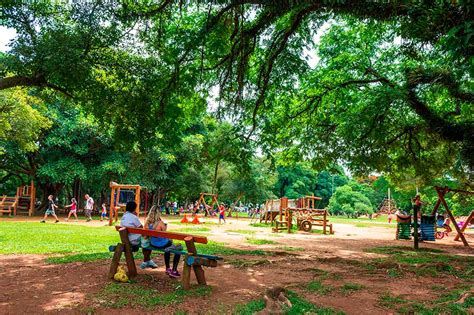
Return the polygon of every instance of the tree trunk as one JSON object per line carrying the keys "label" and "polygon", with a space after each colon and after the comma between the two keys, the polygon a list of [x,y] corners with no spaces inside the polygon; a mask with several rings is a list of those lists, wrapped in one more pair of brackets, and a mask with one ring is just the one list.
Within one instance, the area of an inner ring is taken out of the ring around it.
{"label": "tree trunk", "polygon": [[159,208],[160,207],[161,197],[161,187],[158,187],[158,189],[156,198],[157,200],[156,199],[156,204]]}
{"label": "tree trunk", "polygon": [[216,193],[217,179],[218,172],[219,168],[220,160],[218,159],[215,166],[214,175],[213,183],[211,191],[212,194]]}

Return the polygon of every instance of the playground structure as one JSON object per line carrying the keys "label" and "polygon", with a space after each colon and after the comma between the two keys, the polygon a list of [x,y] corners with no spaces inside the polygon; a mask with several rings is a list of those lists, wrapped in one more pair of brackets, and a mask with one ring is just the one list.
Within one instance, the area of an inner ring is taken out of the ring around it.
{"label": "playground structure", "polygon": [[36,193],[36,189],[32,180],[30,185],[22,185],[18,187],[16,193],[15,197],[9,197],[5,195],[0,197],[0,213],[3,214],[14,215],[21,214],[31,216],[33,215],[35,207]]}
{"label": "playground structure", "polygon": [[[212,213],[208,210],[210,209],[212,210],[214,206],[215,205],[219,205],[218,199],[218,195],[217,194],[201,192],[197,204],[199,210],[200,205],[204,205],[205,214],[210,216],[211,214]],[[211,197],[211,204],[209,205],[206,203],[205,198],[206,197]]]}
{"label": "playground structure", "polygon": [[[466,228],[474,219],[474,211],[471,211],[470,215],[466,218],[461,226],[458,224],[447,203],[445,198],[448,193],[459,193],[463,194],[474,195],[474,192],[457,189],[453,189],[446,187],[435,186],[434,188],[438,194],[438,198],[432,211],[431,216],[421,216],[421,223],[420,227],[421,235],[421,239],[425,241],[435,241],[435,239],[442,239],[443,237],[448,235],[448,231],[437,231],[435,226],[441,227],[442,223],[436,223],[436,215],[440,206],[443,205],[450,220],[454,226],[457,234],[453,240],[457,241],[461,240],[465,246],[469,247],[469,246],[464,233]],[[396,239],[411,239],[412,219],[412,215],[397,215],[397,224]]]}
{"label": "playground structure", "polygon": [[[240,193],[237,198],[229,207],[227,215],[228,217],[232,217],[232,213],[235,208],[240,200],[244,195],[244,193]],[[237,216],[238,218],[238,215]]]}
{"label": "playground structure", "polygon": [[260,216],[260,223],[264,222],[262,223],[268,224],[269,221],[272,226],[276,218],[280,212],[281,204],[281,200],[279,199],[272,199],[266,201],[264,207]]}
{"label": "playground structure", "polygon": [[391,197],[391,192],[389,187],[387,197],[386,199],[385,197],[379,205],[376,212],[377,215],[384,214],[390,214],[394,213],[399,210],[394,199],[392,198]]}
{"label": "playground structure", "polygon": [[432,216],[436,215],[437,212],[441,204],[443,205],[450,219],[456,230],[457,234],[454,240],[458,241],[460,238],[464,245],[465,246],[469,247],[469,245],[464,234],[465,229],[473,217],[473,211],[468,218],[464,223],[462,227],[459,227],[454,216],[449,208],[447,203],[445,199],[446,194],[451,192],[454,193],[458,193],[470,195],[474,195],[474,192],[464,190],[456,189],[452,189],[447,187],[443,187],[435,186],[435,189],[438,195],[438,199],[434,207],[432,212]]}
{"label": "playground structure", "polygon": [[[472,210],[470,214],[464,221],[460,228],[461,232],[464,233],[469,224],[474,224],[474,210]],[[460,236],[458,233],[454,239],[455,241],[459,241]]]}
{"label": "playground structure", "polygon": [[[141,185],[130,185],[118,184],[115,182],[110,182],[111,193],[110,198],[109,221],[109,226],[111,226],[114,219],[116,223],[118,220],[119,208],[125,206],[126,203],[120,203],[120,195],[121,191],[134,191],[134,200],[138,206],[137,207],[137,215],[139,215],[140,209],[140,201]],[[148,207],[145,205],[145,209]]]}
{"label": "playground structure", "polygon": [[307,196],[297,199],[289,199],[285,197],[277,200],[268,200],[260,218],[260,222],[265,222],[266,225],[269,220],[271,224],[275,223],[274,232],[285,231],[291,233],[293,222],[295,218],[298,229],[303,231],[310,232],[314,226],[322,226],[324,235],[328,233],[328,227],[330,235],[334,233],[332,224],[328,220],[328,213],[326,209],[316,209],[316,202],[322,199],[314,196]]}

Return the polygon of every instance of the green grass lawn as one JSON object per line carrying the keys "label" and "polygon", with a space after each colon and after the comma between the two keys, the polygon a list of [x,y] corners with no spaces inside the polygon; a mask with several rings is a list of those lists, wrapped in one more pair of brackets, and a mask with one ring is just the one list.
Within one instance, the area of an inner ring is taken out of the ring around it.
{"label": "green grass lawn", "polygon": [[118,239],[118,234],[113,227],[91,227],[87,226],[29,222],[0,222],[0,254],[46,254],[69,253],[93,253],[106,251],[109,245],[117,243]]}
{"label": "green grass lawn", "polygon": [[396,228],[396,220],[393,220],[391,224],[388,225],[387,216],[380,216],[371,220],[367,218],[348,218],[345,216],[330,216],[329,219],[330,222],[334,223],[351,224],[361,228],[370,227],[377,227]]}
{"label": "green grass lawn", "polygon": [[[28,222],[0,222],[0,254],[49,254],[53,255],[46,260],[50,263],[68,263],[78,261],[92,261],[111,257],[111,253],[108,252],[108,247],[117,243],[119,239],[118,234],[113,227],[106,226],[100,227],[93,227],[89,226]],[[223,243],[209,241],[208,244],[197,244],[198,253],[223,256],[236,255],[247,255],[262,256],[269,255],[268,252],[261,250],[236,249],[228,247]],[[141,258],[141,254],[137,253],[137,258]],[[195,229],[199,229],[204,229],[204,226]]]}

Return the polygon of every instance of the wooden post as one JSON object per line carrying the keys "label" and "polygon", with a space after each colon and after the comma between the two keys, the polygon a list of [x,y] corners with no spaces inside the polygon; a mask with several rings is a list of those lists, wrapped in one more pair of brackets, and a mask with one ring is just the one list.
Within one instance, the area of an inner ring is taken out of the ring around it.
{"label": "wooden post", "polygon": [[115,194],[114,205],[115,203],[114,210],[114,217],[115,222],[118,222],[118,211],[119,207],[118,207],[120,200],[120,187],[116,189],[115,190]]}
{"label": "wooden post", "polygon": [[140,212],[140,187],[137,187],[135,191],[136,195],[135,193],[135,201],[137,205],[137,209],[136,210],[137,215],[139,218]]}
{"label": "wooden post", "polygon": [[327,224],[327,212],[328,211],[324,210],[323,217],[323,234],[326,234]]}
{"label": "wooden post", "polygon": [[287,197],[283,197],[280,199],[279,216],[279,221],[283,221],[283,210],[287,208],[288,208],[288,199]]}
{"label": "wooden post", "polygon": [[109,216],[109,226],[113,225],[112,224],[113,219],[114,215],[115,201],[115,188],[111,187],[110,205]]}
{"label": "wooden post", "polygon": [[182,281],[183,289],[185,290],[189,290],[190,286],[190,270],[191,270],[190,266],[186,263],[188,256],[189,255],[185,255],[185,261],[183,270]]}
{"label": "wooden post", "polygon": [[[17,196],[19,195],[15,196],[15,200],[13,204],[13,215],[16,216],[17,207],[19,200],[19,196]],[[11,206],[10,205],[10,210],[11,210]],[[10,211],[10,216],[11,214],[11,213]]]}
{"label": "wooden post", "polygon": [[28,216],[32,216],[34,212],[35,207],[36,191],[36,187],[34,186],[34,182],[35,181],[31,180],[31,184],[30,201],[30,205],[29,209]]}
{"label": "wooden post", "polygon": [[[463,233],[467,227],[468,225],[474,217],[474,210],[473,210],[468,217],[461,228],[461,232]],[[460,235],[461,234],[457,234],[455,238],[454,239],[455,241],[459,241]]]}
{"label": "wooden post", "polygon": [[434,207],[432,212],[432,216],[435,215],[441,203],[441,199],[440,201],[439,197]]}
{"label": "wooden post", "polygon": [[285,214],[287,221],[287,227],[288,233],[291,233],[292,223],[292,211],[287,208],[285,212]]}
{"label": "wooden post", "polygon": [[445,208],[454,226],[464,245],[465,246],[469,247],[469,245],[464,235],[457,224],[455,218],[451,212],[444,198],[444,194],[445,195],[447,191],[447,187],[443,189],[436,188],[439,198],[439,199]]}
{"label": "wooden post", "polygon": [[118,243],[116,248],[115,249],[114,254],[109,271],[108,277],[111,279],[113,279],[115,274],[117,271],[121,256],[123,251],[123,247],[122,243]]}
{"label": "wooden post", "polygon": [[129,273],[129,277],[133,277],[137,275],[137,271],[134,260],[133,253],[131,247],[131,245],[128,238],[128,231],[124,228],[119,231],[120,237],[122,242],[124,246],[124,250],[127,266]]}
{"label": "wooden post", "polygon": [[414,220],[413,224],[414,228],[414,248],[416,251],[419,247],[418,232],[418,215],[419,205],[418,207],[415,203],[414,208]]}

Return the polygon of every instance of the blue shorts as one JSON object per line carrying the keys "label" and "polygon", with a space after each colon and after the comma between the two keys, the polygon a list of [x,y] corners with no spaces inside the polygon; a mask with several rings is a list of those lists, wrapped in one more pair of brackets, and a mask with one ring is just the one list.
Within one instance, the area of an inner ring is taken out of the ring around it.
{"label": "blue shorts", "polygon": [[107,217],[107,213],[101,213],[101,217]]}
{"label": "blue shorts", "polygon": [[224,216],[225,215],[220,214],[219,217],[219,219],[225,219]]}

